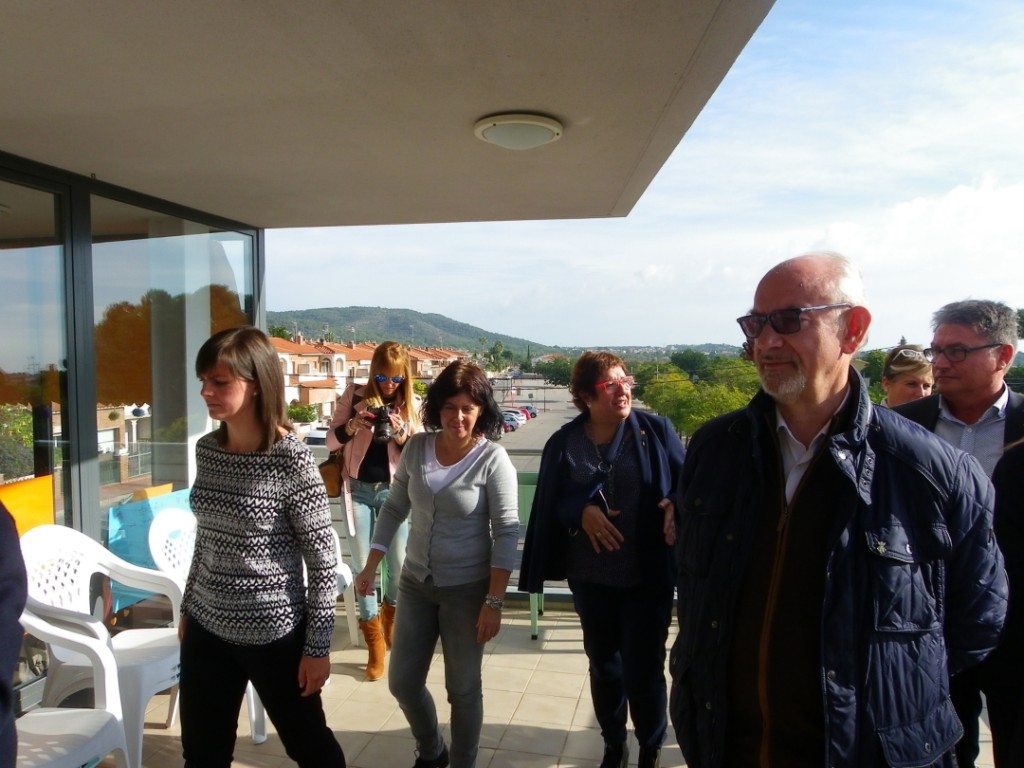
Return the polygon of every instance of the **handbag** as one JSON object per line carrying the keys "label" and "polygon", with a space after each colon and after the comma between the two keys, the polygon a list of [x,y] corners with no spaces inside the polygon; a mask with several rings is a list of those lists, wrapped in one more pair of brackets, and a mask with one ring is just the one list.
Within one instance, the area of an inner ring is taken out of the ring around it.
{"label": "handbag", "polygon": [[337,450],[330,453],[329,457],[318,465],[319,470],[321,475],[329,498],[336,498],[342,496],[342,466],[343,450]]}

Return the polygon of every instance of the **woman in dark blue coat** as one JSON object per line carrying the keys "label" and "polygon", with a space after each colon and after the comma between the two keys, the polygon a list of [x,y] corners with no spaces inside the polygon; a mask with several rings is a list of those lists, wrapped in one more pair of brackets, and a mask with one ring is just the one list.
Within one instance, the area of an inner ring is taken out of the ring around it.
{"label": "woman in dark blue coat", "polygon": [[674,590],[675,490],[685,451],[668,419],[631,409],[633,380],[620,357],[604,352],[586,352],[575,364],[569,389],[581,415],[552,435],[544,449],[523,555],[520,590],[541,593],[544,581],[567,579],[583,631],[585,649],[589,660],[592,699],[606,748],[601,768],[621,768],[629,762],[626,735],[628,711],[640,746],[638,768],[656,768],[667,728],[667,698],[664,665]]}

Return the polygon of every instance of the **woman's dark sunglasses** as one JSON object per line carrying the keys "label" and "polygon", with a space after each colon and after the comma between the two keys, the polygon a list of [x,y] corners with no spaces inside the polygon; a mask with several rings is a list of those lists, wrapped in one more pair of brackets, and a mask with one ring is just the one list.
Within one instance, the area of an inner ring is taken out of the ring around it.
{"label": "woman's dark sunglasses", "polygon": [[392,376],[389,377],[383,374],[374,374],[374,380],[378,383],[384,383],[390,380],[393,383],[400,384],[405,381],[405,377],[400,375]]}
{"label": "woman's dark sunglasses", "polygon": [[747,339],[756,339],[769,323],[776,333],[784,335],[794,334],[802,329],[801,316],[805,313],[841,308],[849,308],[854,305],[847,303],[838,303],[808,307],[780,309],[764,314],[754,313],[738,318],[737,322]]}

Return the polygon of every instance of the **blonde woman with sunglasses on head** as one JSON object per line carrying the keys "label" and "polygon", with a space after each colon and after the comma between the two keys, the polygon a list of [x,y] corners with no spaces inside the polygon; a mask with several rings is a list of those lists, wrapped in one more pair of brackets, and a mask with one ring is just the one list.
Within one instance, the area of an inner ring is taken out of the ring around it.
{"label": "blonde woman with sunglasses on head", "polygon": [[934,382],[931,364],[925,356],[921,345],[903,344],[891,349],[884,360],[881,382],[885,397],[880,404],[887,407],[893,407],[931,395]]}
{"label": "blonde woman with sunglasses on head", "polygon": [[[353,570],[359,572],[366,564],[377,515],[387,497],[393,475],[408,437],[422,429],[419,415],[420,399],[413,392],[411,366],[408,350],[398,342],[388,341],[377,346],[372,358],[366,385],[350,384],[337,401],[326,444],[331,451],[345,448],[342,466],[343,490]],[[404,563],[408,526],[407,522],[401,526],[387,555],[387,577],[382,585],[382,599],[379,606],[375,592],[358,598],[360,626],[369,650],[366,676],[369,681],[383,677],[385,650],[390,648],[397,601],[399,577]]]}

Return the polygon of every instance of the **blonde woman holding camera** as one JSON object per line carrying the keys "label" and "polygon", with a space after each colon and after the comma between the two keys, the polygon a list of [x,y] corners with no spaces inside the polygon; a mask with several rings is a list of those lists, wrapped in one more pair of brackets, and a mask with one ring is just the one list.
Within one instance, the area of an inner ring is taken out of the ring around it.
{"label": "blonde woman holding camera", "polygon": [[[343,492],[353,570],[359,572],[366,564],[377,515],[387,497],[393,475],[408,437],[422,429],[418,413],[421,400],[413,392],[410,357],[405,346],[388,340],[377,347],[372,358],[366,385],[350,384],[338,399],[326,441],[329,450],[344,448],[342,466]],[[398,593],[398,581],[404,562],[408,523],[400,528],[386,558],[387,574],[383,584],[380,605],[374,592],[358,597],[359,624],[369,649],[366,676],[369,681],[383,677],[385,650],[390,648]]]}

